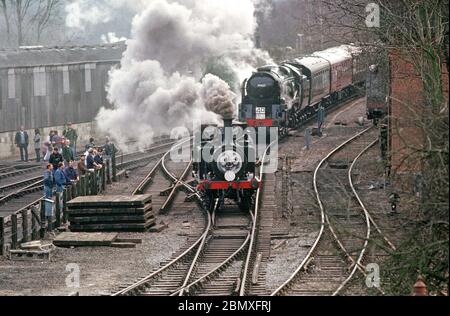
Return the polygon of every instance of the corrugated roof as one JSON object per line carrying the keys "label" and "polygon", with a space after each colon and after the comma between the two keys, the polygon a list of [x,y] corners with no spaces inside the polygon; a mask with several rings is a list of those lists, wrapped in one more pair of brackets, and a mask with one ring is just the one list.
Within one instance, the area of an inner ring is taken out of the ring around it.
{"label": "corrugated roof", "polygon": [[93,46],[75,46],[53,47],[26,47],[15,50],[0,50],[0,68],[14,68],[66,64],[85,62],[107,61],[120,60],[126,48],[125,42],[118,42],[118,43]]}

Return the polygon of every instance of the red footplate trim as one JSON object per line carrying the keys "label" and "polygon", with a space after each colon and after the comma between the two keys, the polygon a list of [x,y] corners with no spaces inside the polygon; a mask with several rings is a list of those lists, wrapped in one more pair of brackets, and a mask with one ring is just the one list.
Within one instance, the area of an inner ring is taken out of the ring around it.
{"label": "red footplate trim", "polygon": [[239,182],[233,181],[235,182],[216,181],[212,182],[206,181],[204,182],[203,182],[198,185],[198,189],[203,191],[208,190],[226,190],[230,188],[234,189],[235,190],[240,189],[255,190],[261,188],[262,184],[261,182],[258,182],[256,189],[253,185],[252,181]]}
{"label": "red footplate trim", "polygon": [[271,119],[258,120],[256,119],[248,119],[247,122],[249,127],[270,127],[274,126],[274,121]]}

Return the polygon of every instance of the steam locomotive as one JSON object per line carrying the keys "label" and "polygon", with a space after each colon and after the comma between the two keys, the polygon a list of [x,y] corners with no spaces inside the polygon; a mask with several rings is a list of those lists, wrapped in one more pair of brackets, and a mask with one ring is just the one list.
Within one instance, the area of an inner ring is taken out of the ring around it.
{"label": "steam locomotive", "polygon": [[272,126],[278,127],[280,136],[286,136],[289,129],[297,127],[317,112],[320,106],[325,109],[364,89],[366,69],[362,56],[362,50],[356,46],[342,45],[312,54],[312,55],[283,62],[279,65],[273,65],[260,68],[248,79],[244,81],[242,88],[242,102],[239,108],[239,119],[254,127],[263,126],[267,127]]}
{"label": "steam locomotive", "polygon": [[[198,184],[198,191],[202,194],[208,210],[224,203],[225,199],[233,199],[242,209],[247,210],[251,207],[256,190],[261,187],[261,182],[256,177],[256,155],[257,137],[248,133],[242,133],[226,132],[227,128],[233,132],[233,128],[242,127],[241,131],[247,128],[276,127],[280,136],[286,136],[290,128],[295,128],[307,120],[318,111],[319,107],[327,108],[362,90],[365,81],[366,69],[361,57],[361,50],[353,46],[342,46],[315,53],[310,56],[260,68],[248,79],[244,81],[242,88],[242,102],[239,107],[239,123],[233,124],[231,120],[226,120],[223,128],[217,128],[208,136],[208,128],[214,128],[210,126],[202,126],[199,145],[194,150],[200,159],[194,163],[193,174]],[[205,153],[212,159],[205,159]]]}
{"label": "steam locomotive", "polygon": [[239,123],[233,124],[232,119],[224,119],[224,127],[211,126],[202,125],[200,134],[194,136],[194,144],[198,144],[194,150],[194,154],[193,175],[198,184],[197,188],[200,193],[205,204],[205,208],[209,210],[220,207],[226,199],[234,200],[242,210],[248,211],[253,203],[254,192],[261,187],[261,183],[256,177],[256,166],[255,135],[244,131],[245,126]]}

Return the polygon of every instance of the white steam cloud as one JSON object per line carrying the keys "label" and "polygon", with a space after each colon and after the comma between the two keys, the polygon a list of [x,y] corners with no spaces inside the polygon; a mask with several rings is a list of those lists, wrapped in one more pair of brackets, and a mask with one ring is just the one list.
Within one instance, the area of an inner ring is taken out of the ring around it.
{"label": "white steam cloud", "polygon": [[242,80],[250,75],[255,66],[271,62],[268,54],[254,48],[253,35],[256,25],[254,18],[254,3],[250,0],[155,0],[148,3],[145,10],[134,18],[132,28],[132,38],[127,41],[127,49],[122,59],[120,67],[111,71],[109,84],[107,88],[109,101],[114,105],[114,109],[102,109],[97,118],[99,127],[110,134],[123,145],[127,139],[137,139],[141,147],[149,146],[155,133],[168,132],[175,127],[181,126],[192,127],[193,120],[216,121],[221,116],[229,118],[236,112],[235,100]]}
{"label": "white steam cloud", "polygon": [[74,0],[65,6],[65,10],[67,14],[66,19],[66,26],[76,29],[85,30],[86,27],[109,22],[123,14],[123,10],[125,9],[135,13],[145,8],[145,5],[150,1],[142,0]]}
{"label": "white steam cloud", "polygon": [[126,38],[117,36],[115,32],[108,32],[107,34],[103,34],[101,37],[101,39],[102,43],[109,44],[125,41],[128,39]]}

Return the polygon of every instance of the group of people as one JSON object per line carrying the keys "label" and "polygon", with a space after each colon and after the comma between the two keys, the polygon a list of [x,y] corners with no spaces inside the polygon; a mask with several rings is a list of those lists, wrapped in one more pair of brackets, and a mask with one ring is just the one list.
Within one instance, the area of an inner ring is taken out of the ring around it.
{"label": "group of people", "polygon": [[[36,162],[41,162],[41,153],[44,154],[43,160],[49,162],[51,156],[56,150],[63,155],[66,166],[68,165],[71,160],[75,160],[77,156],[76,147],[78,136],[77,131],[72,127],[72,123],[68,123],[61,137],[57,130],[51,130],[44,143],[39,129],[35,129],[35,134],[32,140],[34,149],[36,154]],[[30,138],[27,132],[25,130],[23,125],[15,136],[15,145],[20,149],[21,162],[29,162],[29,157],[28,149],[30,142]]]}
{"label": "group of people", "polygon": [[[72,123],[68,123],[61,136],[55,129],[51,131],[46,141],[42,144],[42,139],[39,128],[35,130],[35,134],[33,140],[37,163],[41,161],[41,152],[44,153],[43,161],[48,162],[44,175],[45,199],[52,199],[54,194],[54,189],[56,186],[56,193],[62,193],[65,186],[71,185],[79,180],[79,177],[91,172],[102,169],[107,162],[115,154],[116,148],[107,136],[106,143],[102,146],[96,146],[94,138],[90,138],[89,143],[85,146],[86,152],[80,155],[79,160],[76,149],[77,145],[78,135],[77,131],[73,128]],[[20,150],[21,160],[28,163],[28,149],[30,141],[30,137],[22,125],[15,137],[15,144]]]}
{"label": "group of people", "polygon": [[53,197],[54,188],[56,185],[56,193],[62,193],[65,186],[71,185],[79,180],[79,177],[85,175],[90,172],[104,168],[106,161],[111,159],[116,150],[115,147],[108,138],[104,146],[96,146],[92,137],[89,143],[86,147],[87,149],[86,153],[80,155],[80,159],[78,162],[74,159],[71,158],[74,156],[66,157],[70,152],[60,154],[58,147],[54,147],[49,159],[49,163],[44,174],[45,198],[50,199]]}

